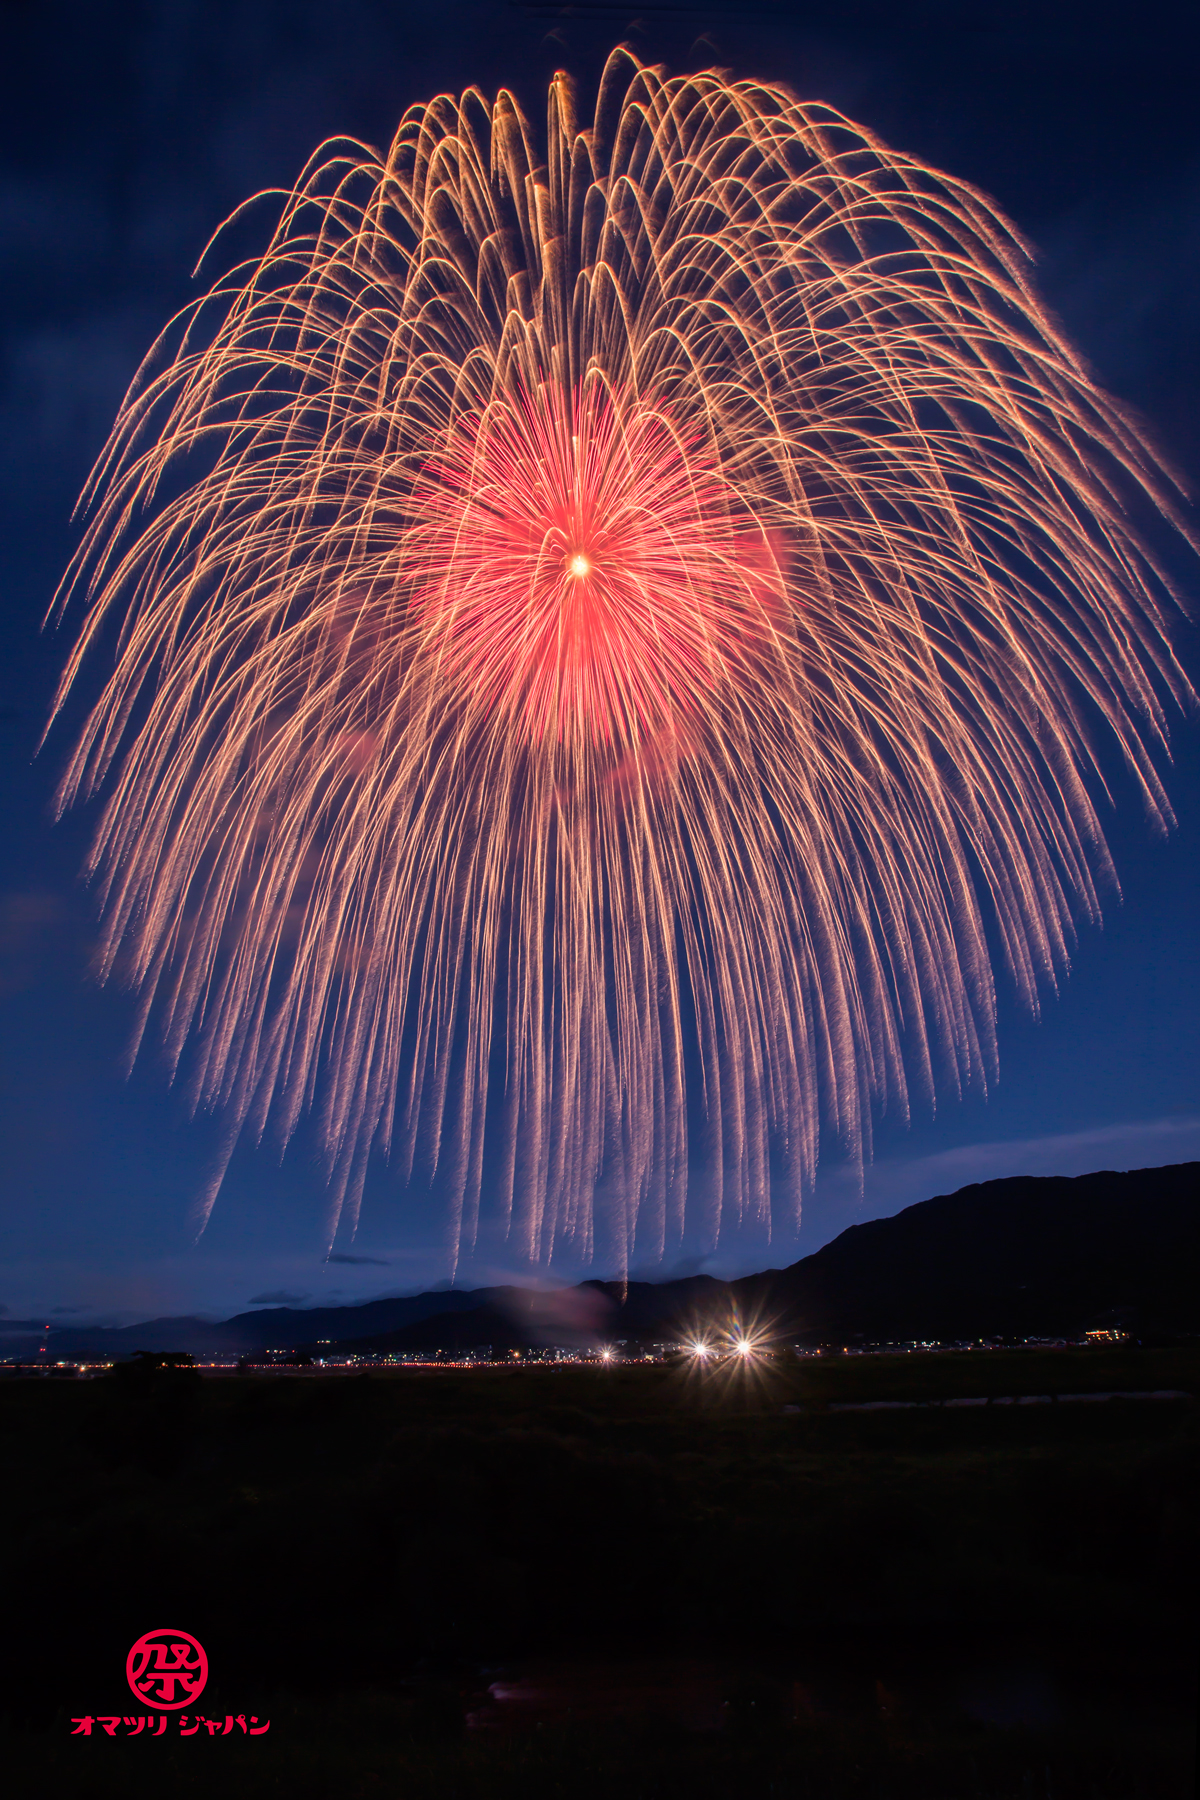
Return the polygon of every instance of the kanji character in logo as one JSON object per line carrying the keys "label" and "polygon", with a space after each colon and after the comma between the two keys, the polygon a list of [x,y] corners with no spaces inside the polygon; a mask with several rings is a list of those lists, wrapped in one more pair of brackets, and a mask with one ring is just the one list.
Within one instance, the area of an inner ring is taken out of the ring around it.
{"label": "kanji character in logo", "polygon": [[139,1699],[160,1710],[179,1710],[198,1698],[207,1681],[208,1667],[206,1654],[196,1638],[180,1630],[161,1628],[144,1633],[133,1645],[127,1657],[126,1671],[129,1684]]}

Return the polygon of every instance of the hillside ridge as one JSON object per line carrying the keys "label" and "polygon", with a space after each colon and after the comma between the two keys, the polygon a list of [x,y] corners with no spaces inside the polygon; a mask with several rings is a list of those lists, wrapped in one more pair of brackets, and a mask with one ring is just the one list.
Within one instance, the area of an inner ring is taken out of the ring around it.
{"label": "hillside ridge", "polygon": [[811,1342],[939,1340],[1072,1333],[1110,1317],[1156,1330],[1200,1331],[1200,1162],[1131,1171],[1099,1171],[1076,1177],[1005,1177],[918,1202],[890,1217],[853,1224],[819,1250],[789,1266],[728,1281],[702,1275],[657,1283],[595,1280],[555,1290],[510,1285],[379,1298],[343,1307],[257,1308],[216,1323],[192,1316],[155,1318],[128,1327],[45,1327],[42,1321],[3,1320],[0,1336],[5,1357],[30,1357],[45,1342],[50,1358],[176,1349],[215,1359],[318,1344],[390,1351],[634,1340],[757,1319],[775,1334]]}

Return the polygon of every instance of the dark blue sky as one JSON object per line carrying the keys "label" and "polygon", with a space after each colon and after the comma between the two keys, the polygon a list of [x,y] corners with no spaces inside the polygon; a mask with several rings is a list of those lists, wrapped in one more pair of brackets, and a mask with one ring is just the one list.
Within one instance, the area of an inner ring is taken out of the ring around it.
{"label": "dark blue sky", "polygon": [[[538,118],[552,70],[567,66],[587,90],[611,44],[625,37],[651,59],[772,78],[840,107],[891,141],[986,188],[1040,247],[1042,291],[1109,387],[1140,410],[1164,451],[1194,479],[1200,474],[1200,144],[1194,7],[1146,4],[1111,12],[1070,4],[857,4],[840,0],[685,9],[347,0],[154,0],[97,7],[61,0],[5,0],[0,172],[0,737],[4,760],[0,878],[0,1299],[11,1317],[126,1318],[177,1310],[233,1311],[257,1296],[344,1300],[429,1284],[447,1272],[437,1210],[375,1170],[357,1239],[324,1263],[324,1197],[309,1148],[299,1142],[281,1169],[268,1154],[238,1153],[205,1239],[193,1248],[185,1216],[216,1145],[216,1126],[189,1121],[150,1053],[127,1082],[119,1072],[132,1003],[88,979],[93,917],[77,878],[88,827],[83,816],[52,826],[47,804],[68,739],[33,757],[66,639],[39,635],[40,619],[76,539],[70,509],[134,369],[158,328],[191,293],[190,269],[213,228],[249,192],[291,181],[316,143],[333,133],[386,142],[405,107],[445,88],[513,86]],[[1002,997],[1000,1086],[901,1131],[884,1123],[864,1200],[832,1165],[796,1240],[729,1239],[705,1266],[728,1273],[795,1259],[853,1221],[992,1174],[1137,1166],[1200,1156],[1196,868],[1200,866],[1200,731],[1180,719],[1169,785],[1180,819],[1174,839],[1158,843],[1120,789],[1110,832],[1125,896],[1079,944],[1071,981],[1034,1024]],[[459,1276],[474,1281],[513,1271],[497,1244]]]}

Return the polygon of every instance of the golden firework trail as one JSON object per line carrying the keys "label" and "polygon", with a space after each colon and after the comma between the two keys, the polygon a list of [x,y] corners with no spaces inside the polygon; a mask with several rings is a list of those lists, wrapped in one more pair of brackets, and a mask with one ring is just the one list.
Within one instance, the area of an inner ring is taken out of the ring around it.
{"label": "golden firework trail", "polygon": [[94,653],[113,661],[61,784],[60,807],[104,793],[90,868],[104,904],[103,968],[132,982],[178,1070],[186,1052],[194,1102],[227,1112],[233,1139],[318,1116],[338,1222],[353,1223],[373,1148],[447,1193],[453,1243],[474,1243],[483,1191],[522,1256],[593,1252],[599,1216],[617,1262],[680,1237],[686,1200],[714,1240],[723,1222],[797,1215],[825,1128],[856,1157],[868,1153],[872,1113],[985,1080],[995,1064],[994,959],[1033,1009],[1112,874],[1097,810],[1103,756],[1131,770],[1155,824],[1171,816],[1152,758],[1165,747],[1165,706],[1191,694],[1168,642],[1171,588],[1133,521],[1153,509],[1178,523],[1178,487],[1066,344],[1030,289],[1028,249],[985,195],[887,146],[830,108],[712,72],[669,79],[620,50],[606,64],[593,121],[581,128],[569,78],[551,84],[545,155],[512,94],[443,96],[407,112],[386,157],[355,143],[323,146],[286,197],[269,247],[180,315],[141,368],[83,498],[91,520],[60,600],[83,591],[88,607],[57,706]]}

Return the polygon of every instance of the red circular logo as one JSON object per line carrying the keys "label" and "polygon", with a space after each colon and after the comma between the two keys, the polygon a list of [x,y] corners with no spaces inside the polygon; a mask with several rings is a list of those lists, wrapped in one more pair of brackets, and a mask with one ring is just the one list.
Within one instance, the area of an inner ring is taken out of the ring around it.
{"label": "red circular logo", "polygon": [[161,1628],[146,1632],[136,1641],[128,1653],[126,1671],[129,1684],[137,1697],[150,1706],[164,1710],[183,1708],[198,1698],[207,1681],[208,1665],[205,1651],[196,1638],[184,1631]]}

